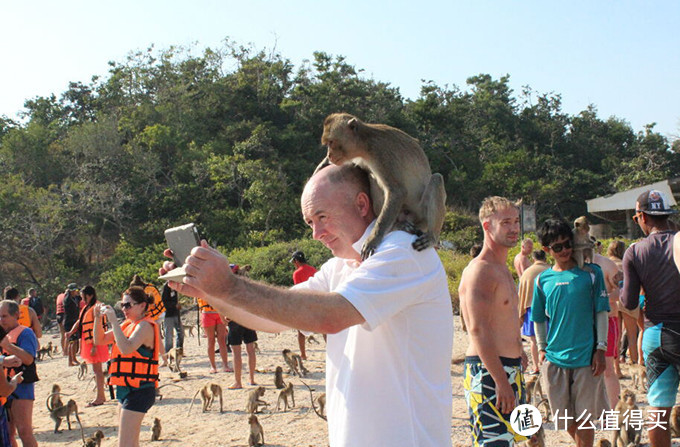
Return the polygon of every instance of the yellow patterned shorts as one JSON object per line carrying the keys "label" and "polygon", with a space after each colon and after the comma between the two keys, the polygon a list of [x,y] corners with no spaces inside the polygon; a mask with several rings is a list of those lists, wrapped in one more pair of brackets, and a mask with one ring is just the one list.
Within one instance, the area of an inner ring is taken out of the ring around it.
{"label": "yellow patterned shorts", "polygon": [[[463,380],[463,384],[470,420],[473,442],[472,446],[497,447],[513,446],[517,442],[527,441],[526,437],[516,434],[512,429],[510,423],[510,414],[503,414],[495,407],[496,399],[495,382],[482,363],[478,356],[469,356],[465,358]],[[526,403],[525,389],[520,357],[515,359],[500,357],[505,371],[512,388],[517,398],[518,405]]]}

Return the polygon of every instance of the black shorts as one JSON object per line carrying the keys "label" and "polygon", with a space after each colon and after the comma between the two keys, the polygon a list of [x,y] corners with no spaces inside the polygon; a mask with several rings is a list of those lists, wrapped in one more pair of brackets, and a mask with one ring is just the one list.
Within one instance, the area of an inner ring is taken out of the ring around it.
{"label": "black shorts", "polygon": [[56,315],[56,320],[58,325],[63,325],[64,320],[65,316],[65,314],[63,313]]}
{"label": "black shorts", "polygon": [[133,388],[120,402],[123,409],[143,413],[147,413],[148,411],[155,403],[156,391],[156,387],[146,387],[142,388]]}
{"label": "black shorts", "polygon": [[232,346],[235,345],[240,345],[243,343],[247,344],[252,343],[258,340],[256,331],[246,328],[232,321],[230,321],[228,325],[229,329],[228,336],[228,344]]}

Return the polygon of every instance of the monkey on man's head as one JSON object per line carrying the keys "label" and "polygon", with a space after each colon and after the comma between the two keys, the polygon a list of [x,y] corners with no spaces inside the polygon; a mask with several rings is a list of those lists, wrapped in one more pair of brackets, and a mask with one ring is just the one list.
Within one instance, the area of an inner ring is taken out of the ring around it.
{"label": "monkey on man's head", "polygon": [[317,171],[330,163],[337,165],[353,163],[369,172],[371,181],[371,196],[377,221],[361,250],[361,259],[371,256],[386,234],[397,226],[418,235],[412,246],[418,251],[437,244],[444,220],[446,196],[443,178],[440,174],[432,174],[427,157],[416,140],[399,129],[383,124],[368,124],[351,115],[344,113],[334,113],[325,118],[323,127],[322,144],[328,147],[326,159],[317,167]]}

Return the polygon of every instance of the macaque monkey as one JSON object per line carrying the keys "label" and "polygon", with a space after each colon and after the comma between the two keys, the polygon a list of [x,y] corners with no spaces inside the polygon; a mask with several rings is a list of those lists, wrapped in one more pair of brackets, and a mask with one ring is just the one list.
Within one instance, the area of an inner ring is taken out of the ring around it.
{"label": "macaque monkey", "polygon": [[101,431],[103,430],[97,430],[93,435],[93,436],[83,440],[83,443],[84,447],[100,447],[101,445],[101,440],[105,437],[103,432]]}
{"label": "macaque monkey", "polygon": [[83,380],[85,377],[87,373],[87,363],[85,362],[83,362],[79,364],[78,378],[79,380]]}
{"label": "macaque monkey", "polygon": [[63,406],[63,402],[61,399],[61,387],[57,384],[53,384],[51,394],[47,396],[46,402],[46,406],[48,411],[50,412],[56,408]]}
{"label": "macaque monkey", "polygon": [[542,387],[540,380],[540,373],[529,377],[526,381],[525,387],[528,400],[527,402],[533,405],[535,405],[543,399]]}
{"label": "macaque monkey", "polygon": [[220,407],[220,413],[224,412],[223,411],[223,395],[221,386],[215,383],[209,383],[203,387],[198,390],[193,397],[189,410],[189,413],[193,406],[194,401],[197,395],[200,393],[203,406],[203,412],[210,410],[214,401],[216,397],[219,397]]}
{"label": "macaque monkey", "polygon": [[[326,394],[322,393],[315,399],[313,395],[313,389],[304,381],[300,380],[305,386],[309,390],[312,407],[314,411],[318,416],[324,420],[328,420],[324,414],[324,410],[326,405]],[[319,406],[319,410],[318,411],[315,405],[315,401]]]}
{"label": "macaque monkey", "polygon": [[620,399],[616,405],[614,411],[617,418],[617,423],[612,442],[613,447],[628,447],[631,443],[635,446],[639,446],[641,437],[641,430],[637,430],[633,424],[623,422],[627,419],[630,419],[630,411],[639,409],[636,403],[636,396],[634,392],[625,388],[621,393]]}
{"label": "macaque monkey", "polygon": [[194,327],[194,326],[190,324],[183,324],[183,328],[185,332],[185,335],[195,336],[194,335],[193,331]]}
{"label": "macaque monkey", "polygon": [[589,234],[590,228],[587,220],[585,216],[582,216],[574,220],[573,237],[573,244],[572,257],[579,267],[582,268],[585,261],[592,262],[594,257],[593,254],[595,245]]}
{"label": "macaque monkey", "polygon": [[600,439],[595,445],[595,447],[612,447],[612,445],[610,441],[605,439]]}
{"label": "macaque monkey", "polygon": [[161,420],[158,418],[154,418],[154,420],[152,428],[152,432],[151,441],[160,441],[161,427]]}
{"label": "macaque monkey", "polygon": [[522,444],[525,447],[545,447],[545,435],[544,428],[542,425],[539,430],[535,433],[529,437],[529,439]]}
{"label": "macaque monkey", "polygon": [[170,370],[174,372],[180,372],[180,366],[183,356],[183,348],[179,347],[175,347],[171,349],[167,352],[168,360],[168,365]]}
{"label": "macaque monkey", "polygon": [[284,412],[286,412],[289,406],[288,399],[292,400],[291,401],[291,408],[295,407],[294,392],[293,384],[290,381],[285,388],[281,390],[278,397],[277,406],[277,412],[280,408],[281,403],[283,400]]}
{"label": "macaque monkey", "polygon": [[289,374],[293,373],[293,374],[299,376],[297,377],[302,377],[298,368],[298,364],[294,354],[288,349],[283,349],[282,354],[286,363],[290,369]]}
{"label": "macaque monkey", "polygon": [[374,212],[378,216],[375,226],[361,249],[361,258],[365,259],[373,254],[385,235],[396,226],[417,234],[417,238],[413,243],[413,249],[422,250],[437,243],[444,220],[446,196],[442,174],[432,174],[428,159],[418,142],[401,130],[382,124],[368,124],[351,115],[344,113],[330,114],[325,120],[321,142],[327,147],[327,158],[318,166],[317,170],[330,163],[340,165],[351,162],[369,172]]}
{"label": "macaque monkey", "polygon": [[258,399],[263,396],[265,392],[265,388],[263,386],[259,386],[249,392],[247,400],[246,410],[249,414],[258,413],[258,406],[268,406],[268,403]]}
{"label": "macaque monkey", "polygon": [[59,427],[64,417],[67,419],[68,429],[71,430],[70,416],[73,412],[74,416],[80,425],[80,422],[78,414],[78,410],[76,402],[72,398],[66,404],[55,408],[51,411],[50,416],[55,423],[54,433],[60,433]]}
{"label": "macaque monkey", "polygon": [[680,406],[674,406],[671,411],[669,424],[671,435],[674,439],[676,437],[680,437]]}
{"label": "macaque monkey", "polygon": [[37,359],[41,361],[44,360],[45,355],[47,355],[51,358],[53,358],[52,356],[52,352],[53,346],[52,348],[52,344],[51,340],[48,344],[40,348],[37,352]]}
{"label": "macaque monkey", "polygon": [[647,391],[647,383],[646,366],[638,364],[632,364],[631,367],[631,373],[633,381],[633,385],[638,391],[641,387],[645,391]]}
{"label": "macaque monkey", "polygon": [[259,422],[257,417],[253,413],[249,417],[248,422],[250,426],[250,431],[248,443],[248,447],[254,447],[263,446],[265,442],[264,438],[264,434],[262,426]]}
{"label": "macaque monkey", "polygon": [[281,366],[277,366],[275,372],[274,383],[276,387],[276,389],[283,389],[285,386],[282,375],[283,374],[283,370]]}
{"label": "macaque monkey", "polygon": [[59,349],[57,345],[54,345],[52,349],[52,353],[54,354],[58,354],[59,353]]}

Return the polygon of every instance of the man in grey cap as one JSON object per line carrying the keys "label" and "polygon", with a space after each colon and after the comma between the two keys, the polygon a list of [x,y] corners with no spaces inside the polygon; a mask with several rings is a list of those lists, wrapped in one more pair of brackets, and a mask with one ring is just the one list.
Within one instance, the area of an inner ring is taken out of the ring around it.
{"label": "man in grey cap", "polygon": [[[297,267],[293,274],[293,281],[295,285],[306,281],[316,273],[317,269],[307,263],[305,255],[302,251],[295,251],[289,261]],[[307,359],[306,355],[305,336],[302,332],[298,331],[298,341],[301,357],[304,361]]]}
{"label": "man in grey cap", "polygon": [[671,439],[669,425],[670,410],[675,405],[680,377],[678,370],[680,366],[680,307],[677,302],[680,295],[680,274],[673,262],[673,248],[674,232],[671,228],[668,217],[678,211],[673,210],[665,194],[657,190],[650,190],[643,193],[637,198],[634,219],[647,238],[631,245],[625,253],[623,259],[624,285],[620,300],[626,308],[632,310],[640,305],[640,289],[643,288],[645,297],[643,308],[645,316],[645,327],[642,345],[648,382],[649,418],[653,421],[648,427],[650,442],[653,447],[670,446]]}

